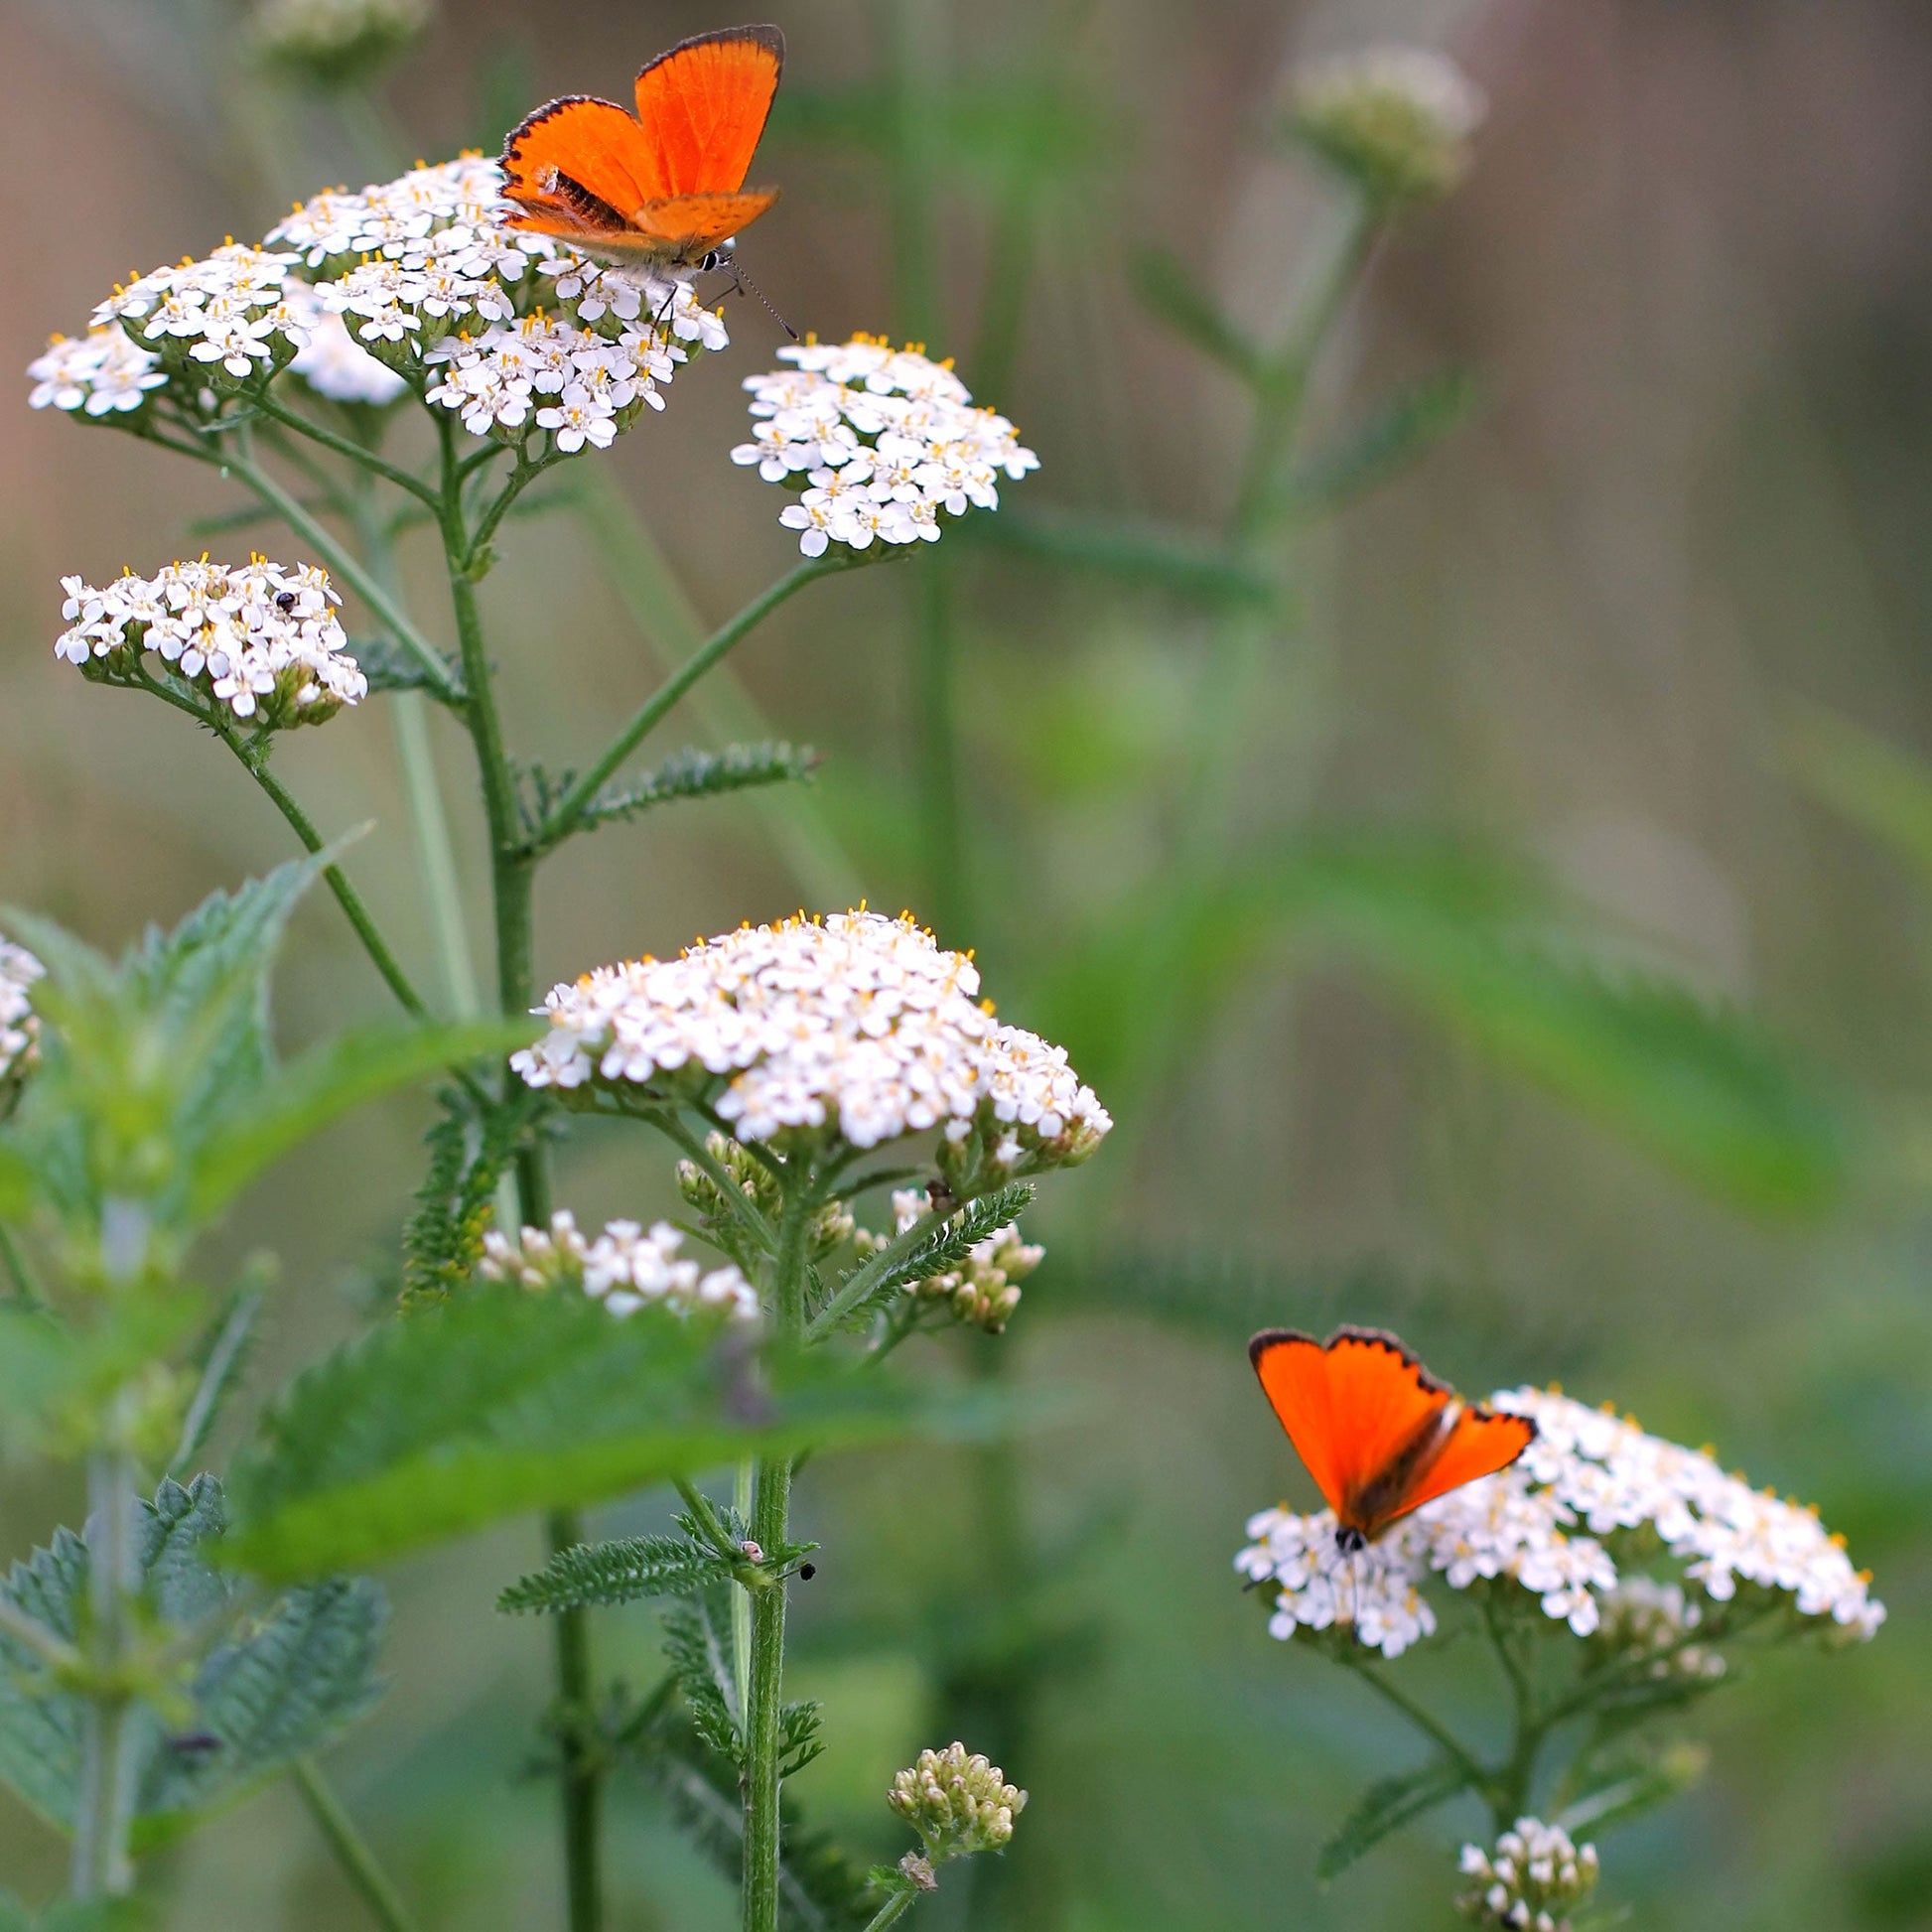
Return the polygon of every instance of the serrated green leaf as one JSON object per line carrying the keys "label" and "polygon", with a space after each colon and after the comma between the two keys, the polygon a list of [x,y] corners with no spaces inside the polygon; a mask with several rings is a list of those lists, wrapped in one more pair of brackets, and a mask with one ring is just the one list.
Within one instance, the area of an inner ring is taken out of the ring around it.
{"label": "serrated green leaf", "polygon": [[216,1130],[197,1152],[191,1168],[190,1213],[198,1220],[210,1219],[268,1167],[333,1122],[366,1102],[442,1070],[482,1058],[500,1058],[532,1037],[535,1024],[520,1020],[494,1019],[432,1025],[384,1024],[349,1032],[318,1047],[262,1081],[259,1092],[227,1109]]}
{"label": "serrated green leaf", "polygon": [[1144,307],[1178,337],[1252,385],[1263,379],[1263,357],[1260,349],[1227,316],[1203,284],[1198,271],[1165,248],[1146,248],[1135,254],[1130,268],[1131,286]]}
{"label": "serrated green leaf", "polygon": [[[371,1583],[335,1581],[288,1593],[213,1642],[195,1670],[182,1721],[165,1727],[157,1713],[144,1707],[137,1716],[137,1850],[176,1835],[212,1806],[231,1799],[323,1742],[365,1711],[378,1693],[373,1667],[384,1614],[381,1592]],[[0,1775],[30,1806],[61,1829],[70,1829],[81,1770],[82,1701],[50,1680],[29,1652],[0,1632]],[[219,1482],[205,1474],[186,1486],[165,1480],[152,1503],[142,1502],[139,1529],[143,1590],[153,1614],[164,1625],[188,1628],[217,1613],[237,1587],[207,1562],[225,1532],[225,1507]],[[47,1547],[11,1569],[0,1589],[14,1605],[69,1641],[76,1637],[86,1596],[89,1556],[81,1537],[62,1528]]]}
{"label": "serrated green leaf", "polygon": [[719,795],[771,784],[809,780],[821,758],[809,747],[794,749],[789,743],[778,741],[752,745],[732,745],[717,753],[686,749],[643,776],[612,785],[600,792],[581,820],[584,826],[630,819],[656,806],[675,801]]}
{"label": "serrated green leaf", "polygon": [[999,1229],[1013,1223],[1035,1197],[1036,1187],[1024,1181],[1009,1184],[977,1198],[933,1227],[929,1234],[872,1280],[861,1298],[842,1312],[838,1326],[860,1326],[906,1286],[945,1272],[967,1261],[973,1248]]}
{"label": "serrated green leaf", "polygon": [[655,1596],[692,1594],[714,1582],[730,1581],[731,1569],[719,1553],[682,1537],[644,1536],[577,1546],[557,1552],[541,1570],[525,1576],[499,1593],[497,1608],[507,1613],[554,1612],[590,1605],[614,1605]]}
{"label": "serrated green leaf", "polygon": [[755,1453],[881,1439],[916,1428],[974,1423],[987,1412],[815,1357],[759,1361],[747,1340],[650,1308],[618,1321],[591,1299],[484,1286],[374,1330],[302,1375],[267,1416],[231,1477],[239,1528],[225,1552],[235,1563],[280,1580],[367,1566],[520,1511],[590,1504]]}
{"label": "serrated green leaf", "polygon": [[713,1585],[681,1599],[665,1612],[662,1623],[664,1652],[676,1678],[698,1738],[706,1748],[742,1772],[745,1760],[742,1690],[736,1679],[730,1587]]}
{"label": "serrated green leaf", "polygon": [[1317,1876],[1324,1881],[1334,1878],[1393,1832],[1469,1787],[1468,1770],[1449,1758],[1438,1758],[1412,1771],[1378,1781],[1368,1788],[1337,1832],[1322,1846],[1317,1859]]}
{"label": "serrated green leaf", "polygon": [[1498,1063],[1555,1093],[1719,1196],[1759,1211],[1818,1212],[1839,1193],[1849,1167],[1849,1122],[1839,1097],[1757,1022],[1663,978],[1612,965],[1590,923],[1518,862],[1479,847],[1422,838],[1311,836],[1268,858],[1131,911],[1065,957],[1041,996],[1044,1025],[1119,1115],[1132,1115],[1196,1037],[1222,999],[1260,960],[1291,946],[1302,960],[1336,956],[1375,971],[1383,983]]}
{"label": "serrated green leaf", "polygon": [[442,659],[446,686],[439,687],[435,675],[416,652],[401,645],[385,631],[353,634],[347,641],[347,650],[365,677],[371,694],[427,689],[444,702],[461,702],[463,689],[461,664],[456,660]]}
{"label": "serrated green leaf", "polygon": [[1306,518],[1330,513],[1380,487],[1422,459],[1431,449],[1462,426],[1480,400],[1480,384],[1465,370],[1449,370],[1422,378],[1391,395],[1341,443],[1297,467],[1287,479],[1285,507]]}

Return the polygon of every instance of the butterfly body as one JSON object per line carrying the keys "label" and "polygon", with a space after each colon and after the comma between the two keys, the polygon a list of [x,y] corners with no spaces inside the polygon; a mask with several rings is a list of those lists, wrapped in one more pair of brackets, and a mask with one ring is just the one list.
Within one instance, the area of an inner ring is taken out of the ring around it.
{"label": "butterfly body", "polygon": [[1505,1467],[1535,1439],[1533,1421],[1466,1402],[1432,1376],[1396,1337],[1380,1330],[1344,1326],[1323,1342],[1294,1330],[1265,1329],[1250,1340],[1250,1358],[1279,1420],[1337,1519],[1337,1542],[1345,1552],[1359,1551],[1401,1517],[1437,1496]]}
{"label": "butterfly body", "polygon": [[693,37],[648,63],[635,76],[635,115],[612,102],[581,95],[556,99],[528,116],[507,137],[503,151],[504,197],[517,207],[509,226],[556,237],[588,255],[673,272],[717,265],[729,241],[776,203],[777,191],[743,186],[779,82],[784,53],[783,35],[775,26],[747,26]]}

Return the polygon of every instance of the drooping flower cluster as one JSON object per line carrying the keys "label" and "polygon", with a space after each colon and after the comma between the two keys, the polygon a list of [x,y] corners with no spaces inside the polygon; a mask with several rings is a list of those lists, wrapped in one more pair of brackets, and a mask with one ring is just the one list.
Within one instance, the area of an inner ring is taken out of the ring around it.
{"label": "drooping flower cluster", "polygon": [[[1019,1284],[1034,1272],[1045,1255],[1043,1248],[1021,1241],[1017,1224],[1008,1223],[974,1245],[965,1260],[956,1267],[912,1284],[912,1292],[922,1303],[946,1309],[956,1320],[995,1334],[1002,1332],[1023,1299]],[[894,1190],[892,1197],[897,1233],[904,1234],[929,1213],[929,1196],[919,1189]],[[853,1238],[862,1257],[889,1246],[889,1237],[859,1230]]]}
{"label": "drooping flower cluster", "polygon": [[948,364],[936,363],[914,348],[894,349],[888,343],[862,335],[839,346],[809,342],[777,352],[796,367],[746,378],[755,425],[753,440],[733,450],[733,462],[757,468],[764,480],[784,483],[802,476],[808,486],[779,516],[783,526],[799,531],[802,554],[820,557],[833,542],[861,551],[878,542],[900,545],[940,537],[939,510],[958,517],[972,507],[997,508],[999,476],[1017,480],[1038,465],[1005,417],[971,405],[970,393]]}
{"label": "drooping flower cluster", "polygon": [[662,1221],[647,1229],[628,1219],[610,1222],[595,1240],[586,1240],[569,1210],[557,1210],[548,1229],[525,1227],[515,1239],[495,1229],[486,1234],[481,1272],[488,1279],[516,1283],[529,1289],[580,1287],[617,1316],[626,1316],[647,1306],[660,1306],[680,1314],[709,1313],[740,1321],[756,1320],[759,1311],[757,1293],[734,1264],[707,1271],[680,1252],[683,1234]]}
{"label": "drooping flower cluster", "polygon": [[[1338,1548],[1332,1512],[1303,1515],[1275,1508],[1253,1516],[1236,1568],[1252,1581],[1278,1586],[1270,1633],[1286,1640],[1300,1630],[1351,1623],[1359,1640],[1392,1657],[1435,1629],[1435,1615],[1421,1588],[1433,1574],[1456,1589],[1505,1579],[1536,1595],[1545,1613],[1589,1638],[1609,1614],[1634,1620],[1641,1602],[1653,1627],[1667,1600],[1630,1597],[1647,1537],[1663,1547],[1708,1604],[1726,1604],[1744,1590],[1785,1597],[1796,1616],[1851,1639],[1870,1637],[1885,1611],[1815,1513],[1726,1474],[1711,1456],[1646,1434],[1632,1422],[1554,1393],[1525,1388],[1499,1393],[1493,1406],[1534,1418],[1539,1436],[1510,1468],[1448,1493],[1402,1519],[1365,1550],[1351,1556]],[[1686,1599],[1681,1630],[1699,1628],[1707,1611]]]}
{"label": "drooping flower cluster", "polygon": [[119,326],[97,327],[82,338],[54,337],[47,350],[29,365],[28,373],[35,383],[28,402],[33,409],[52,407],[96,418],[138,410],[149,392],[166,384],[169,379],[158,355],[137,345]]}
{"label": "drooping flower cluster", "polygon": [[662,408],[661,388],[694,352],[728,345],[723,319],[697,303],[687,282],[628,267],[595,265],[555,240],[509,228],[497,163],[476,156],[418,169],[358,193],[330,189],[295,207],[257,248],[236,243],[132,280],[96,309],[93,334],[78,343],[57,339],[32,366],[34,405],[124,418],[162,391],[201,428],[219,422],[226,398],[288,368],[331,400],[384,405],[412,388],[460,416],[470,432],[515,445],[546,431],[563,454],[607,445],[646,407]]}
{"label": "drooping flower cluster", "polygon": [[740,1141],[837,1135],[854,1148],[869,1149],[902,1136],[941,1127],[940,1165],[964,1199],[989,1182],[1084,1160],[1111,1127],[1110,1117],[1068,1066],[1064,1050],[998,1021],[977,997],[980,978],[969,957],[943,949],[907,915],[892,919],[861,909],[817,920],[799,917],[700,940],[674,960],[641,959],[605,967],[553,989],[544,1006],[551,1032],[510,1061],[527,1083],[593,1101],[600,1092],[644,1099],[705,1098]]}
{"label": "drooping flower cluster", "polygon": [[1355,184],[1370,201],[1386,209],[1436,200],[1455,189],[1469,169],[1472,141],[1488,110],[1484,94],[1449,57],[1431,48],[1388,44],[1305,64],[1296,71],[1292,88],[1291,125],[1295,134]]}
{"label": "drooping flower cluster", "polygon": [[247,566],[226,566],[200,560],[171,564],[149,579],[126,575],[99,589],[74,576],[62,579],[69,627],[56,643],[56,654],[104,682],[132,681],[144,651],[158,655],[167,671],[258,730],[319,723],[367,694],[367,681],[345,648],[345,636],[333,609],[341,600],[320,567],[285,568],[256,556]]}
{"label": "drooping flower cluster", "polygon": [[1571,1911],[1593,1891],[1600,1871],[1594,1846],[1576,1846],[1564,1828],[1525,1816],[1499,1837],[1492,1852],[1472,1843],[1462,1846],[1459,1868],[1471,1883],[1457,1901],[1458,1910],[1475,1924],[1521,1932],[1569,1932]]}
{"label": "drooping flower cluster", "polygon": [[4,1114],[39,1054],[39,1020],[31,1006],[31,988],[46,972],[40,961],[27,950],[0,937],[0,1114]]}
{"label": "drooping flower cluster", "polygon": [[887,1801],[919,1835],[929,1866],[953,1858],[1002,1849],[1011,1841],[1015,1820],[1028,1803],[1028,1793],[1005,1781],[1005,1773],[982,1754],[968,1754],[962,1742],[956,1741],[943,1751],[922,1750],[913,1765],[897,1773]]}

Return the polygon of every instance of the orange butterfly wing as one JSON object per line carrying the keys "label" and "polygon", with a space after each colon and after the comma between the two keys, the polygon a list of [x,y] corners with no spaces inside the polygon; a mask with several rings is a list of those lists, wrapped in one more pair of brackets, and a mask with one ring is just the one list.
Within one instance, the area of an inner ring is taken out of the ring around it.
{"label": "orange butterfly wing", "polygon": [[[1251,1359],[1271,1405],[1325,1500],[1341,1519],[1372,1535],[1394,1518],[1441,1494],[1507,1465],[1535,1436],[1529,1420],[1495,1415],[1479,1406],[1462,1409],[1438,1452],[1422,1460],[1416,1479],[1392,1495],[1384,1494],[1392,1463],[1415,1448],[1433,1418],[1439,1417],[1453,1397],[1397,1338],[1380,1330],[1343,1327],[1323,1343],[1292,1330],[1264,1330],[1250,1341]],[[1365,1494],[1377,1497],[1374,1506],[1358,1521]]]}
{"label": "orange butterfly wing", "polygon": [[684,260],[700,257],[749,225],[777,201],[777,191],[754,191],[737,193],[678,196],[649,203],[638,210],[633,230],[676,259]]}
{"label": "orange butterfly wing", "polygon": [[1478,1406],[1465,1408],[1436,1461],[1402,1500],[1403,1514],[1468,1482],[1496,1472],[1512,1463],[1536,1438],[1536,1425],[1531,1419]]}
{"label": "orange butterfly wing", "polygon": [[642,200],[735,195],[743,187],[778,86],[786,47],[778,27],[759,25],[718,31],[688,39],[646,65],[635,77],[636,113],[654,187]]}
{"label": "orange butterfly wing", "polygon": [[517,204],[528,219],[513,217],[511,224],[552,232],[598,235],[624,230],[638,207],[662,194],[654,158],[635,120],[617,104],[583,95],[555,100],[533,113],[507,137],[502,160],[505,198]]}

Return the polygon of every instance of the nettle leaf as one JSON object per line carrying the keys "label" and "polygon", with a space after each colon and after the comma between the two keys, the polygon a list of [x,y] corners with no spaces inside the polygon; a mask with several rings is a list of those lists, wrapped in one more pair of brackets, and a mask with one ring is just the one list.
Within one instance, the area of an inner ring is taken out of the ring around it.
{"label": "nettle leaf", "polygon": [[[295,1590],[235,1623],[203,1657],[177,1711],[163,1718],[145,1705],[138,1714],[136,1847],[145,1850],[179,1833],[214,1804],[229,1801],[325,1742],[371,1706],[379,1692],[374,1666],[386,1609],[379,1589],[369,1582],[338,1580]],[[29,1651],[0,1633],[0,1777],[41,1816],[63,1829],[71,1829],[81,1771],[82,1700],[49,1680]],[[168,1625],[184,1628],[217,1615],[239,1587],[208,1561],[226,1531],[225,1502],[217,1479],[202,1474],[187,1486],[164,1480],[152,1503],[142,1502],[139,1531],[144,1594],[154,1616]],[[61,1528],[49,1546],[11,1569],[0,1591],[18,1608],[71,1641],[82,1621],[90,1558],[82,1537]]]}
{"label": "nettle leaf", "polygon": [[1437,1758],[1414,1770],[1376,1782],[1368,1788],[1337,1832],[1323,1845],[1317,1859],[1317,1876],[1325,1881],[1338,1875],[1389,1835],[1469,1787],[1469,1772],[1452,1759]]}
{"label": "nettle leaf", "polygon": [[269,1578],[291,1579],[369,1565],[525,1510],[589,1504],[753,1454],[876,1440],[917,1428],[972,1427],[986,1412],[971,1399],[920,1391],[816,1356],[761,1359],[747,1337],[649,1308],[620,1321],[590,1298],[484,1285],[378,1328],[304,1373],[266,1416],[231,1476],[239,1528],[225,1556]]}
{"label": "nettle leaf", "polygon": [[1392,394],[1342,443],[1293,470],[1286,483],[1286,507],[1305,517],[1330,513],[1382,486],[1415,464],[1467,420],[1480,398],[1480,386],[1470,372],[1452,369],[1425,377]]}

